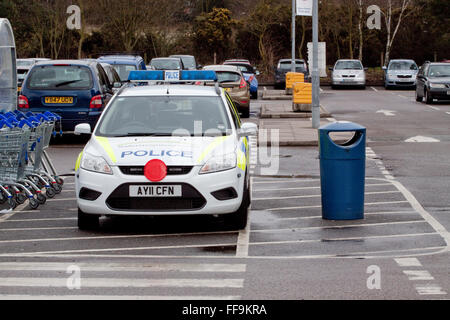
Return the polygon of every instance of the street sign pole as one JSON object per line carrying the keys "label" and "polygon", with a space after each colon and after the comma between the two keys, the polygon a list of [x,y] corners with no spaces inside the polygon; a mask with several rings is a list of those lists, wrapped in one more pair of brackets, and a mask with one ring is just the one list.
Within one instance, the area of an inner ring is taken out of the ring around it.
{"label": "street sign pole", "polygon": [[312,128],[318,129],[320,126],[320,100],[319,96],[320,90],[320,80],[319,76],[318,55],[318,0],[313,0],[312,25],[313,23],[313,52],[312,75]]}
{"label": "street sign pole", "polygon": [[295,29],[296,8],[296,0],[292,0],[292,29],[291,33],[292,43],[292,55],[291,68],[291,72],[295,72]]}

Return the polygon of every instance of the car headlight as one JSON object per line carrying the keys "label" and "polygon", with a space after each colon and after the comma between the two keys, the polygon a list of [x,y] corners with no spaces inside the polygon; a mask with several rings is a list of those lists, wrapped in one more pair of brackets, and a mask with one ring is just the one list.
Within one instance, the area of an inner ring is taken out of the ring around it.
{"label": "car headlight", "polygon": [[211,158],[204,164],[199,173],[200,174],[204,174],[223,171],[232,169],[236,167],[237,165],[237,156],[235,152],[232,153],[224,155],[221,155],[215,156]]}
{"label": "car headlight", "polygon": [[87,153],[84,153],[81,163],[81,167],[85,170],[91,171],[99,173],[112,175],[113,173],[111,168],[103,157],[99,157],[91,155]]}
{"label": "car headlight", "polygon": [[446,88],[445,84],[434,83],[430,83],[430,88],[442,88],[440,89]]}

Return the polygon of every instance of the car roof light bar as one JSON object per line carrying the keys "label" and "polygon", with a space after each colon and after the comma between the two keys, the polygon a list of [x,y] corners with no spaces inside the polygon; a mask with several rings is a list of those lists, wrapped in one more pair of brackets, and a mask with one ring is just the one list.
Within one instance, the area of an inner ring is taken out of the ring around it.
{"label": "car roof light bar", "polygon": [[217,76],[215,71],[209,70],[181,70],[183,71],[175,70],[134,70],[129,73],[128,82],[162,82],[169,83],[174,82],[178,83],[183,82],[192,82],[196,81],[209,82],[217,82]]}

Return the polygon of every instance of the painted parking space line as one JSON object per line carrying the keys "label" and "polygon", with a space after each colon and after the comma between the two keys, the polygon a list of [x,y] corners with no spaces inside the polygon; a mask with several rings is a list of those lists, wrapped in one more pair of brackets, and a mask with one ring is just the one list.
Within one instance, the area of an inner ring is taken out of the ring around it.
{"label": "painted parking space line", "polygon": [[136,296],[124,295],[52,295],[13,295],[15,294],[10,295],[0,294],[0,300],[40,300],[38,301],[47,300],[51,301],[56,300],[74,301],[83,300],[117,300],[121,301],[126,300],[170,300],[217,300],[240,300],[241,296],[226,295],[222,296],[212,295],[205,296],[199,295],[188,295],[184,296],[176,295],[140,295]]}
{"label": "painted parking space line", "polygon": [[403,273],[408,276],[408,280],[413,281],[419,281],[430,280],[434,280],[434,278],[428,271],[424,270],[403,270]]}
{"label": "painted parking space line", "polygon": [[[319,219],[323,219],[322,215],[315,215],[317,216],[312,216],[292,217],[281,217],[271,218],[276,221],[291,220],[302,220]],[[400,214],[417,213],[414,211],[382,211],[380,212],[368,212],[364,213],[365,216],[378,215],[395,215]]]}
{"label": "painted parking space line", "polygon": [[[255,189],[255,188],[251,191],[255,192],[274,191],[280,191],[299,190],[306,190],[321,189],[321,187],[319,186],[313,186],[311,187],[302,187],[282,188],[261,188]],[[366,184],[365,187],[367,188],[383,186],[392,186],[392,184],[390,183],[375,183],[371,184]],[[253,197],[252,201],[254,199]]]}
{"label": "painted parking space line", "polygon": [[436,285],[418,285],[415,287],[419,295],[445,295],[448,293],[447,292],[443,290],[440,286]]}
{"label": "painted parking space line", "polygon": [[[273,200],[294,199],[299,198],[299,199],[304,198],[316,198],[321,197],[320,193],[319,195],[301,195],[297,196],[277,197],[273,197],[257,198],[253,198],[252,201],[256,201]],[[385,194],[393,194],[400,193],[400,191],[396,190],[392,191],[388,191],[372,192],[366,192],[365,195]]]}
{"label": "painted parking space line", "polygon": [[398,258],[394,259],[399,266],[402,267],[421,267],[422,265],[420,262],[417,258]]}

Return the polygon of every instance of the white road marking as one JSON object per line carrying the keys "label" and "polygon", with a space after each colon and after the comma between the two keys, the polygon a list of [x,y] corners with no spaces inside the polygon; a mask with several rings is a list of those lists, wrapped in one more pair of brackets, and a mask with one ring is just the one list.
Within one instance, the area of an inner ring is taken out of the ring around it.
{"label": "white road marking", "polygon": [[332,122],[336,122],[336,119],[331,117],[332,118],[327,118],[326,117],[327,121]]}
{"label": "white road marking", "polygon": [[[197,264],[181,263],[176,264],[160,263],[75,263],[83,271],[108,272],[112,271],[143,272],[169,272],[173,271],[182,272],[221,272],[242,273],[246,271],[246,264],[207,264],[201,263]],[[0,271],[62,271],[66,271],[68,266],[74,263],[72,262],[63,263],[59,262],[2,262],[0,265]]]}
{"label": "white road marking", "polygon": [[447,112],[445,113],[450,115],[450,112]]}
{"label": "white road marking", "polygon": [[41,218],[39,219],[9,219],[3,222],[6,222],[4,223],[13,222],[31,222],[50,221],[75,221],[78,219],[76,218]]}
{"label": "white road marking", "polygon": [[[251,212],[249,207],[249,214],[247,224],[245,229],[240,231],[238,237],[237,241],[236,254],[237,257],[247,257],[248,255],[249,246],[250,238],[250,214]],[[251,189],[252,191],[253,181],[253,177],[251,177],[250,180]]]}
{"label": "white road marking", "polygon": [[143,295],[135,296],[131,296],[121,295],[117,296],[113,295],[60,295],[56,296],[44,295],[39,295],[35,296],[31,295],[6,295],[2,294],[4,295],[0,295],[0,300],[58,300],[75,300],[120,300],[118,301],[127,300],[240,300],[242,296],[233,296],[229,295],[221,296],[210,295],[206,296],[165,296],[157,295],[147,296]]}
{"label": "white road marking", "polygon": [[443,291],[441,287],[436,285],[429,285],[425,286],[419,285],[415,287],[419,295],[445,295],[448,293],[444,291]]}
{"label": "white road marking", "polygon": [[[318,216],[314,216],[294,217],[285,217],[273,218],[271,219],[278,220],[298,220],[317,219],[322,219],[322,216],[316,215]],[[383,212],[368,212],[364,213],[365,216],[370,215],[375,215],[392,214],[411,213],[418,213],[414,211],[385,211]]]}
{"label": "white road marking", "polygon": [[[279,179],[281,180],[271,180],[255,181],[252,183],[257,184],[266,184],[283,183],[297,183],[300,181],[293,179],[287,180],[283,180]],[[305,179],[300,182],[315,182],[320,181],[320,179]]]}
{"label": "white road marking", "polygon": [[399,266],[402,267],[421,267],[422,265],[418,259],[416,258],[396,258],[398,259],[394,259]]}
{"label": "white road marking", "polygon": [[74,230],[79,228],[77,227],[40,227],[42,228],[37,227],[35,228],[6,228],[0,229],[0,232],[5,231],[16,231],[14,232],[21,231],[35,231],[54,230]]}
{"label": "white road marking", "polygon": [[[321,208],[322,206],[320,205],[318,206],[306,206],[290,207],[272,208],[265,209],[265,210],[270,211],[283,210],[300,209],[317,208]],[[381,202],[365,203],[365,206],[379,205],[382,204],[391,204],[408,203],[408,201],[404,200],[406,201],[393,201]]]}
{"label": "white road marking", "polygon": [[47,202],[51,202],[64,201],[74,201],[78,199],[76,198],[55,198],[51,199],[47,199]]}
{"label": "white road marking", "polygon": [[405,142],[409,143],[413,142],[414,143],[431,143],[440,142],[440,140],[430,137],[420,136],[416,136],[405,140]]}
{"label": "white road marking", "polygon": [[379,110],[375,113],[382,113],[386,116],[395,116],[395,114],[396,116],[395,111],[387,110],[382,109],[384,110]]}
{"label": "white road marking", "polygon": [[[321,195],[303,195],[299,196],[295,196],[277,197],[273,197],[257,198],[253,198],[252,201],[256,201],[273,200],[293,199],[300,198],[314,198],[321,197]],[[366,192],[365,195],[385,194],[401,193],[399,192],[401,191],[395,190],[394,191],[390,191],[370,192]]]}
{"label": "white road marking", "polygon": [[[83,277],[81,280],[81,286],[84,288],[116,288],[120,287],[125,288],[143,288],[160,287],[183,288],[243,288],[243,279],[165,279],[139,279],[131,278],[127,279],[119,278],[89,278]],[[43,277],[37,278],[24,278],[4,277],[0,279],[0,287],[55,287],[66,288],[67,278],[47,278]]]}
{"label": "white road marking", "polygon": [[[254,192],[275,191],[279,191],[296,190],[304,190],[315,189],[319,189],[322,187],[318,186],[314,186],[316,187],[303,187],[283,188],[271,188],[267,189],[263,188],[259,188],[252,191]],[[371,187],[384,186],[388,186],[393,185],[390,183],[382,183],[378,184],[365,184],[365,187]]]}
{"label": "white road marking", "polygon": [[434,280],[434,278],[428,271],[424,270],[404,270],[403,273],[408,276],[408,280],[413,281],[433,280]]}
{"label": "white road marking", "polygon": [[425,105],[428,107],[434,110],[440,111],[440,108],[433,106],[429,105]]}
{"label": "white road marking", "polygon": [[408,97],[398,94],[398,97],[405,99],[408,99]]}
{"label": "white road marking", "polygon": [[294,231],[324,229],[341,229],[358,227],[379,226],[393,225],[406,224],[410,224],[427,223],[423,220],[412,220],[410,221],[388,222],[378,223],[356,224],[352,224],[336,226],[328,226],[306,227],[295,228],[271,229],[253,229],[252,232],[257,233],[270,233],[288,231]]}
{"label": "white road marking", "polygon": [[236,234],[236,231],[218,231],[216,232],[199,232],[185,233],[163,234],[155,234],[127,235],[105,236],[76,237],[60,238],[51,238],[29,239],[3,240],[0,240],[0,243],[11,243],[34,242],[61,241],[91,240],[110,239],[140,238],[150,238],[169,237],[192,236],[208,235],[229,234]]}
{"label": "white road marking", "polygon": [[377,92],[379,91],[375,88],[373,87],[369,87],[376,92]]}

